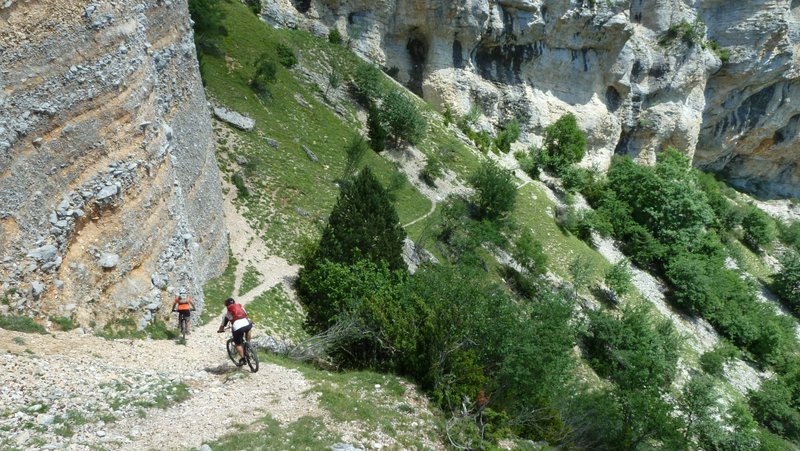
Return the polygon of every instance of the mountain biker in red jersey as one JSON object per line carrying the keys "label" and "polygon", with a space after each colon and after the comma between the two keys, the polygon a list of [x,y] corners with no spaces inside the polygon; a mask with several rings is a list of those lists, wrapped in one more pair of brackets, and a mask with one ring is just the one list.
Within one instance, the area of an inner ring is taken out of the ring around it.
{"label": "mountain biker in red jersey", "polygon": [[227,311],[217,332],[220,333],[224,332],[225,327],[228,322],[232,322],[233,338],[237,350],[240,356],[239,366],[245,364],[243,346],[245,335],[249,342],[253,323],[248,317],[246,312],[241,304],[236,303],[233,298],[228,298],[225,302]]}

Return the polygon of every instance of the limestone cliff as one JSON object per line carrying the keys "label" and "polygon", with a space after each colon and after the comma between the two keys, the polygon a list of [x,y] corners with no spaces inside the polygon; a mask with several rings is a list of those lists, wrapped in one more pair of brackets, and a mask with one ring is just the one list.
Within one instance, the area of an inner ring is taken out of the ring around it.
{"label": "limestone cliff", "polygon": [[186,0],[119,1],[5,0],[0,6],[0,299],[5,292],[10,305],[0,306],[1,313],[72,317],[81,324],[98,326],[126,314],[143,327],[156,315],[166,316],[174,291],[182,286],[202,304],[202,282],[223,270],[227,258],[227,238],[223,223],[222,197],[214,152],[210,115],[200,79]]}
{"label": "limestone cliff", "polygon": [[800,196],[798,154],[793,148],[800,120],[800,106],[793,100],[798,90],[798,44],[800,40],[800,2],[788,0],[723,1],[719,0],[470,0],[455,2],[438,0],[266,0],[262,13],[265,20],[277,26],[304,27],[322,35],[335,26],[357,51],[388,69],[396,68],[398,79],[427,100],[462,114],[477,104],[484,114],[482,126],[490,129],[515,116],[525,124],[524,141],[536,143],[544,127],[566,112],[575,113],[589,137],[589,155],[583,164],[604,168],[614,153],[632,155],[643,161],[654,161],[655,152],[670,144],[692,155],[697,166],[724,173],[737,185],[769,195]]}

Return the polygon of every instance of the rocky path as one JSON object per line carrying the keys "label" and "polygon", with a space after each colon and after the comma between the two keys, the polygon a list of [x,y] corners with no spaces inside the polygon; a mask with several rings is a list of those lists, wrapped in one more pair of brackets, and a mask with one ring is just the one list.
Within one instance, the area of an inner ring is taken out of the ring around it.
{"label": "rocky path", "polygon": [[[304,394],[311,386],[298,371],[264,363],[257,374],[234,366],[223,349],[228,334],[217,334],[218,321],[214,320],[208,324],[194,329],[185,344],[167,340],[106,340],[77,330],[46,335],[20,333],[0,329],[0,448],[87,449],[96,447],[126,449],[165,449],[197,447],[230,431],[231,424],[252,422],[254,416],[243,414],[243,406],[252,405],[254,400],[269,407],[269,414],[284,425],[306,415],[322,416],[313,395]],[[225,211],[232,251],[240,262],[236,275],[236,293],[240,287],[245,265],[252,265],[263,275],[261,284],[237,300],[245,304],[278,283],[288,284],[296,276],[298,268],[271,254],[228,198]]]}

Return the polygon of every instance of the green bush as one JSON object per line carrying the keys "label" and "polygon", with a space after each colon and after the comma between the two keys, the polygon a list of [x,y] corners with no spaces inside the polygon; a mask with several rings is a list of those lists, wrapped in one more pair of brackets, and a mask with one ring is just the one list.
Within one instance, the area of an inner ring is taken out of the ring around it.
{"label": "green bush", "polygon": [[279,63],[285,67],[290,68],[297,64],[297,58],[292,48],[282,43],[278,43],[276,47],[276,51]]}
{"label": "green bush", "polygon": [[753,249],[758,250],[763,247],[769,245],[776,237],[776,232],[774,222],[765,212],[754,206],[750,206],[746,211],[741,224],[744,231],[744,237],[745,243]]}
{"label": "green bush", "polygon": [[245,2],[250,10],[257,16],[261,14],[262,4],[261,5],[261,0],[246,0],[246,2]]}
{"label": "green bush", "polygon": [[70,318],[65,317],[53,316],[49,316],[49,320],[58,325],[62,331],[68,331],[74,329],[76,326]]}
{"label": "green bush", "polygon": [[586,140],[584,132],[578,128],[577,121],[574,115],[570,113],[560,117],[557,121],[545,128],[544,135],[543,147],[548,157],[547,163],[549,167],[559,174],[567,167],[572,164],[581,161],[585,153]]}
{"label": "green bush", "polygon": [[440,159],[435,155],[429,155],[427,159],[426,163],[424,167],[420,172],[420,176],[425,183],[430,186],[435,186],[435,180],[441,176],[443,172],[443,165]]}
{"label": "green bush", "polygon": [[509,153],[511,144],[515,142],[519,138],[520,132],[520,125],[516,119],[512,119],[503,126],[501,131],[498,134],[495,140],[495,144],[498,150],[503,153]]}
{"label": "green bush", "polygon": [[625,258],[610,267],[605,272],[605,283],[616,295],[623,296],[629,292],[634,288],[631,280],[632,275],[629,263]]}
{"label": "green bush", "polygon": [[547,271],[547,262],[548,258],[544,250],[541,242],[535,239],[531,230],[526,228],[514,242],[514,246],[512,252],[512,256],[517,263],[529,273],[534,275],[543,274]]}
{"label": "green bush", "polygon": [[781,259],[782,268],[773,278],[773,289],[780,298],[795,314],[800,315],[800,255],[793,251],[784,255]]}
{"label": "green bush", "polygon": [[349,142],[345,149],[346,159],[342,177],[345,180],[350,179],[356,172],[369,148],[368,144],[361,135],[354,135]]}
{"label": "green bush", "polygon": [[391,137],[397,142],[404,140],[411,144],[417,144],[425,137],[427,126],[426,120],[413,102],[403,93],[396,89],[393,89],[384,96],[382,100],[380,117],[385,123]]}
{"label": "green bush", "polygon": [[517,189],[511,172],[499,166],[491,160],[485,160],[477,171],[469,178],[469,182],[475,191],[472,200],[477,209],[477,218],[482,219],[494,220],[500,218],[513,210],[516,200]]}
{"label": "green bush", "polygon": [[263,97],[269,97],[270,93],[269,86],[277,80],[277,66],[268,53],[263,53],[259,58],[255,65],[255,72],[250,82],[251,88],[259,95]]}
{"label": "green bush", "polygon": [[750,393],[749,403],[755,418],[772,432],[796,442],[800,440],[800,411],[799,398],[781,378],[765,381],[758,390]]}
{"label": "green bush", "polygon": [[237,198],[245,198],[249,197],[249,191],[246,185],[243,175],[239,172],[238,172],[233,175],[231,180],[237,190]]}
{"label": "green bush", "polygon": [[328,39],[331,44],[340,45],[343,43],[343,39],[342,35],[338,29],[336,28],[331,28],[330,33],[329,31]]}
{"label": "green bush", "polygon": [[31,318],[24,316],[14,316],[16,315],[4,316],[0,315],[0,328],[12,331],[46,334],[47,333],[46,329]]}
{"label": "green bush", "polygon": [[225,12],[216,0],[189,0],[188,7],[192,20],[194,23],[193,27],[195,31],[196,35],[203,35],[224,33],[224,29],[221,24],[225,16]]}
{"label": "green bush", "polygon": [[386,89],[383,82],[384,76],[379,68],[374,65],[365,63],[359,64],[354,73],[351,85],[354,96],[359,103],[366,108],[372,108],[378,99],[382,98]]}
{"label": "green bush", "polygon": [[701,355],[700,360],[701,366],[705,372],[713,376],[722,377],[725,363],[739,356],[739,352],[738,349],[726,341],[721,341],[715,348]]}
{"label": "green bush", "polygon": [[686,21],[682,21],[671,25],[659,41],[661,45],[666,46],[677,40],[679,40],[689,47],[699,44],[702,44],[705,32],[705,26],[699,19],[693,23],[690,23]]}
{"label": "green bush", "polygon": [[382,152],[386,147],[386,142],[389,136],[389,132],[384,124],[382,117],[382,111],[376,108],[369,108],[367,120],[368,136],[370,140],[370,147],[377,152]]}

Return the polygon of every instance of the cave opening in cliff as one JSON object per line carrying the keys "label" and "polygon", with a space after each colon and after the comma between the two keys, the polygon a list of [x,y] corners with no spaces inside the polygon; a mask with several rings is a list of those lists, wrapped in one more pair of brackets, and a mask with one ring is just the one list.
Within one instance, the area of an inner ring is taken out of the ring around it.
{"label": "cave opening in cliff", "polygon": [[427,58],[428,46],[427,39],[415,30],[411,34],[406,47],[409,54],[411,64],[409,76],[408,88],[417,95],[423,97],[423,79],[425,66]]}

